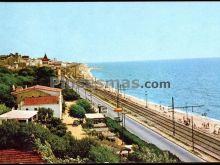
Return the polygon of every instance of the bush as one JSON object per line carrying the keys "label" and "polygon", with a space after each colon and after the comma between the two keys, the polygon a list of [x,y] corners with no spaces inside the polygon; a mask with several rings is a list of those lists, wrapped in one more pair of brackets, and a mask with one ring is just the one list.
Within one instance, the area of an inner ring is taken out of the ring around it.
{"label": "bush", "polygon": [[70,107],[69,112],[70,116],[78,118],[82,118],[80,119],[84,118],[86,112],[84,108],[80,106],[75,104],[76,105],[73,105]]}
{"label": "bush", "polygon": [[63,101],[62,106],[62,113],[64,113],[67,106],[66,105],[65,101]]}
{"label": "bush", "polygon": [[120,161],[120,157],[115,153],[111,150],[106,147],[102,146],[92,146],[90,152],[89,151],[89,156],[90,160],[91,160],[98,163],[103,163],[107,162],[114,163],[118,163]]}
{"label": "bush", "polygon": [[43,158],[45,160],[49,163],[59,163],[58,159],[57,159],[53,153],[52,148],[51,150],[51,145],[46,141],[45,140],[45,145],[40,142],[42,141],[38,138],[39,139],[35,139],[35,144],[37,151],[39,151]]}
{"label": "bush", "polygon": [[92,113],[93,111],[91,105],[88,101],[84,99],[81,99],[77,101],[76,104],[84,108],[87,114],[88,113]]}
{"label": "bush", "polygon": [[130,154],[129,155],[128,159],[131,161],[133,161],[141,163],[169,163],[180,162],[180,160],[175,157],[171,155],[170,154],[168,151],[161,152],[159,155],[152,151],[151,149],[144,146],[143,147],[139,147],[141,148],[137,150],[134,150],[134,152]]}
{"label": "bush", "polygon": [[55,77],[56,75],[55,71],[52,68],[44,66],[42,67],[37,68],[35,75],[34,83],[39,85],[50,86],[50,79],[51,77]]}
{"label": "bush", "polygon": [[85,124],[84,122],[82,125],[82,128],[89,129],[93,128],[94,127],[92,121],[91,120],[87,120]]}
{"label": "bush", "polygon": [[76,93],[73,89],[66,88],[64,89],[63,89],[62,93],[64,100],[69,101],[71,101],[76,100],[80,98],[80,95]]}
{"label": "bush", "polygon": [[5,104],[0,104],[0,115],[6,113],[10,111],[11,109],[5,106]]}
{"label": "bush", "polygon": [[38,111],[38,121],[43,124],[44,124],[48,123],[46,122],[52,119],[53,115],[53,110],[49,108],[39,108]]}
{"label": "bush", "polygon": [[15,121],[6,121],[1,125],[0,126],[0,147],[1,149],[10,147],[11,148],[27,149],[31,149],[33,146],[33,137],[31,133],[31,132],[24,127],[24,123],[19,123]]}
{"label": "bush", "polygon": [[9,107],[11,108],[15,106],[16,104],[14,97],[10,94],[11,90],[10,86],[7,84],[1,83],[0,81],[0,92],[1,90],[0,99],[0,103],[4,104]]}
{"label": "bush", "polygon": [[59,136],[64,136],[66,134],[66,130],[67,130],[66,124],[62,123],[61,119],[53,117],[48,121],[47,121],[46,125],[49,130],[54,134],[55,134]]}
{"label": "bush", "polygon": [[83,158],[88,157],[89,153],[91,149],[91,147],[96,146],[99,144],[94,140],[91,138],[84,138],[79,140],[74,144],[72,143],[74,145],[70,145],[72,146],[72,151],[70,152],[72,152],[74,157],[75,157],[79,156]]}

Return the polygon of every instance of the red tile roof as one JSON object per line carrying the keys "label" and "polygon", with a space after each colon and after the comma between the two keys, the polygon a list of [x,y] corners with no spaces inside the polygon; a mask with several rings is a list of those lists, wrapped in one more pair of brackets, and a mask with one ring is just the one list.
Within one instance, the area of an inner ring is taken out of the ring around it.
{"label": "red tile roof", "polygon": [[47,96],[43,97],[29,97],[24,99],[23,101],[23,105],[34,105],[49,104],[59,104],[59,97],[55,96]]}
{"label": "red tile roof", "polygon": [[12,92],[12,94],[17,95],[15,94],[21,93],[26,91],[35,90],[44,90],[49,91],[58,92],[62,91],[62,89],[49,87],[45,86],[37,85],[33,86],[28,88],[16,90],[17,91]]}
{"label": "red tile roof", "polygon": [[16,164],[21,163],[26,163],[24,164],[30,163],[34,164],[35,162],[36,164],[43,163],[47,163],[47,161],[43,160],[40,154],[39,154],[35,151],[24,151],[13,149],[3,149],[5,150],[0,150],[0,161],[1,165],[3,163],[12,163]]}

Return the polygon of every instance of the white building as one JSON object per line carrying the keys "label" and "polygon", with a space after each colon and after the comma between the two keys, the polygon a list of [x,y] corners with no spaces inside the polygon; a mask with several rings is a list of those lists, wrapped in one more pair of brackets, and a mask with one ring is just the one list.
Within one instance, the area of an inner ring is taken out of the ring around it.
{"label": "white building", "polygon": [[36,85],[28,88],[22,89],[12,92],[12,94],[16,96],[17,98],[18,109],[30,111],[36,111],[40,108],[49,108],[53,110],[54,112],[54,117],[61,118],[62,116],[62,104],[63,100],[62,93],[61,94],[62,89],[54,88],[49,87],[45,86]]}
{"label": "white building", "polygon": [[12,110],[8,112],[1,115],[0,116],[0,123],[1,125],[3,120],[4,120],[8,121],[6,120],[16,120],[21,122],[25,121],[24,122],[28,123],[29,121],[33,121],[36,117],[37,119],[37,112],[35,111],[30,111],[16,110]]}

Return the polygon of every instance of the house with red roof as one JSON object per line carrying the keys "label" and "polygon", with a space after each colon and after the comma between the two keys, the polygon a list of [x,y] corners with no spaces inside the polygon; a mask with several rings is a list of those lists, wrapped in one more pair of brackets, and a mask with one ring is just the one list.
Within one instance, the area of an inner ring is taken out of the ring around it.
{"label": "house with red roof", "polygon": [[36,111],[40,108],[49,108],[53,110],[54,112],[54,117],[56,117],[61,118],[62,114],[62,106],[63,100],[62,93],[62,89],[56,88],[47,87],[47,86],[36,85],[31,87],[25,88],[19,87],[14,91],[12,93],[16,98],[16,100],[18,107],[17,107],[19,110]]}
{"label": "house with red roof", "polygon": [[41,154],[40,154],[36,151],[25,151],[14,149],[2,149],[4,150],[0,150],[0,164],[47,164],[47,161],[42,158]]}

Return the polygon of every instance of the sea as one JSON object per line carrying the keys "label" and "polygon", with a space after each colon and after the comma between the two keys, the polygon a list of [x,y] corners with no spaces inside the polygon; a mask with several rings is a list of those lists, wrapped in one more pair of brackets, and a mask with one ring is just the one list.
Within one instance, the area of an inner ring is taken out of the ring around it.
{"label": "sea", "polygon": [[[172,106],[172,96],[174,99],[174,107],[197,106],[201,106],[193,108],[193,113],[200,115],[205,115],[210,118],[220,120],[220,58],[204,58],[202,59],[192,59],[170,60],[135,61],[133,62],[113,62],[93,63],[89,63],[88,66],[94,68],[91,71],[92,75],[99,80],[105,81],[116,80],[125,84],[123,92],[141,99],[166,106]],[[133,80],[139,81],[139,86],[138,88],[131,85]],[[179,108],[178,110],[185,112],[191,112],[191,108]],[[151,87],[148,83],[146,88],[145,83],[147,82],[151,82]],[[165,87],[164,82],[168,82]]]}

